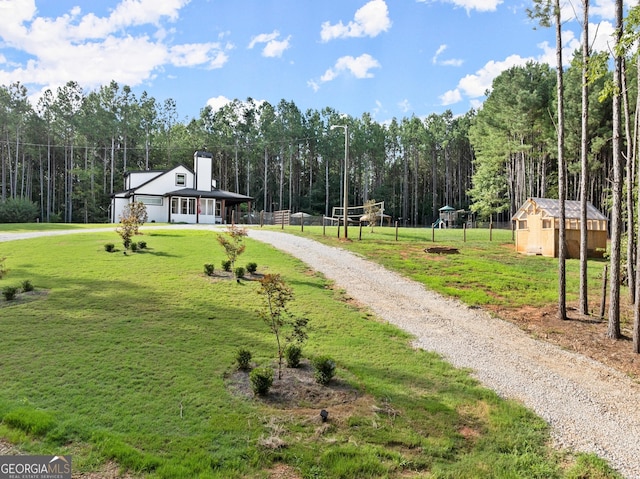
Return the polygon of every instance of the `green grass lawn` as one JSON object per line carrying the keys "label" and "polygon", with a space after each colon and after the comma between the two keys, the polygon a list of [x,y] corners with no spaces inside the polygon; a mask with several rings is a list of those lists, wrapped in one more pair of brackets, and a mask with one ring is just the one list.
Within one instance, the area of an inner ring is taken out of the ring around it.
{"label": "green grass lawn", "polygon": [[[236,395],[227,387],[227,378],[235,369],[234,356],[239,346],[251,349],[254,364],[272,365],[276,357],[276,341],[256,314],[261,304],[256,281],[213,280],[203,275],[203,264],[212,262],[218,270],[224,255],[214,232],[167,229],[149,231],[142,237],[149,249],[128,254],[104,252],[104,243],[120,243],[116,232],[76,234],[0,243],[0,254],[9,272],[0,282],[0,287],[17,286],[29,279],[40,296],[21,297],[14,303],[0,300],[0,434],[28,454],[73,454],[74,471],[96,470],[109,459],[142,478],[263,478],[275,464],[286,464],[302,478],[493,478],[616,477],[603,463],[591,455],[580,455],[576,461],[548,448],[548,431],[543,421],[515,402],[503,400],[433,354],[412,349],[409,336],[345,302],[329,283],[298,261],[251,239],[238,264],[257,262],[259,273],[279,273],[294,290],[293,313],[309,317],[310,337],[303,350],[308,357],[324,354],[336,359],[339,381],[350,383],[360,397],[368,397],[379,409],[357,409],[343,421],[330,422],[323,430],[308,410],[280,409],[261,401]],[[484,239],[477,239],[461,245],[461,254],[437,261],[448,269],[424,271],[426,240],[412,230],[410,254],[396,255],[395,232],[377,229],[374,236],[345,245],[418,279],[458,291],[447,279],[429,279],[455,270],[463,279],[473,263],[475,281],[482,285],[481,275],[510,274],[507,266],[491,269]],[[491,253],[517,263],[513,253],[496,241]],[[263,438],[277,434],[286,447],[274,449],[263,446]],[[476,302],[506,295],[498,285],[494,294],[480,293]],[[323,404],[310,404],[308,409],[319,411]],[[547,273],[529,272],[529,278]]]}
{"label": "green grass lawn", "polygon": [[[344,248],[362,255],[404,275],[422,283],[428,288],[446,295],[455,297],[472,306],[491,305],[503,307],[517,307],[525,305],[542,306],[557,303],[558,293],[558,259],[515,253],[511,230],[468,229],[466,233],[460,229],[400,228],[396,234],[396,229],[388,227],[362,228],[361,236],[359,227],[350,227],[348,242],[337,238],[337,227],[305,226],[302,232],[300,226],[287,226],[285,231]],[[594,307],[599,304],[602,284],[602,270],[607,261],[600,259],[590,259],[588,265],[590,297]],[[579,259],[570,259],[566,261],[567,273],[567,301],[576,301],[579,296]],[[458,248],[460,254],[430,254],[423,251],[430,246],[447,246]]]}

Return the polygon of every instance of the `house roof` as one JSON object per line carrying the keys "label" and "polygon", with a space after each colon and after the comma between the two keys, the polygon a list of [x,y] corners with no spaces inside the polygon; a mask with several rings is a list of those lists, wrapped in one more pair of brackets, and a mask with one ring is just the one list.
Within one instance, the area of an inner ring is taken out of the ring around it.
{"label": "house roof", "polygon": [[[538,198],[529,198],[518,210],[511,219],[513,220],[523,218],[530,214],[542,212],[545,217],[560,218],[560,203],[558,199]],[[565,218],[570,219],[580,219],[580,201],[572,200],[565,200]],[[601,220],[608,221],[608,218],[605,216],[589,202],[587,202],[587,219],[592,220]]]}
{"label": "house roof", "polygon": [[212,198],[218,200],[225,200],[226,204],[230,206],[233,205],[253,201],[254,198],[247,196],[218,189],[214,189],[211,191],[205,191],[188,188],[184,188],[163,194],[168,197],[177,196],[199,198]]}

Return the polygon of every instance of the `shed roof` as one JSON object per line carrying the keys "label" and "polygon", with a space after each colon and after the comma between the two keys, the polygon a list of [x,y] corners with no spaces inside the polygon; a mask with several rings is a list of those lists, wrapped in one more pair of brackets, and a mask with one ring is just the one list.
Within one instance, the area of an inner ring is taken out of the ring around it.
{"label": "shed roof", "polygon": [[[529,198],[518,210],[511,219],[521,219],[529,214],[537,214],[542,211],[544,216],[556,218],[560,218],[560,204],[558,199],[538,198]],[[568,219],[580,219],[580,201],[572,200],[565,200],[565,217]],[[608,221],[608,218],[605,216],[589,202],[587,202],[587,219],[592,220],[601,220]]]}
{"label": "shed roof", "polygon": [[164,194],[164,196],[178,196],[200,198],[213,198],[217,200],[224,200],[230,206],[237,204],[248,202],[254,199],[251,197],[218,189],[214,189],[211,191],[206,191],[187,188],[180,189],[170,192]]}

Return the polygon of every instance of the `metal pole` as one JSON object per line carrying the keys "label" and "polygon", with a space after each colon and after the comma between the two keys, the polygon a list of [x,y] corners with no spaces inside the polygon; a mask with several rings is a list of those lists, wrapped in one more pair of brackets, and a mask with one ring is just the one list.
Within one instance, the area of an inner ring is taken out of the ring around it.
{"label": "metal pole", "polygon": [[348,217],[347,213],[348,209],[348,162],[349,144],[349,140],[348,125],[344,125],[345,135],[345,147],[344,170],[344,196],[343,200],[344,206],[344,238],[348,240]]}

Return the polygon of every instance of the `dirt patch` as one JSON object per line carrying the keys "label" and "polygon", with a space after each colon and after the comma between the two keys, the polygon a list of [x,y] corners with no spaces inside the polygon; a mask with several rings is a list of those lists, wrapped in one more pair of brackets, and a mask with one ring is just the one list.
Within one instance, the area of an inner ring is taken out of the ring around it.
{"label": "dirt patch", "polygon": [[307,360],[303,360],[298,368],[283,368],[282,377],[278,378],[277,367],[274,367],[275,373],[273,385],[266,396],[255,396],[251,389],[248,371],[237,370],[229,376],[227,383],[231,391],[238,395],[253,399],[275,408],[282,409],[314,410],[319,415],[320,409],[353,403],[363,396],[359,391],[341,379],[332,379],[328,385],[320,385],[315,381],[313,368]]}
{"label": "dirt patch", "polygon": [[18,293],[13,300],[7,300],[3,298],[0,299],[0,308],[13,306],[28,303],[39,300],[44,299],[48,296],[49,292],[48,290],[33,290],[35,291],[24,292]]}
{"label": "dirt patch", "polygon": [[116,463],[110,461],[106,464],[102,465],[98,471],[85,473],[73,473],[72,476],[73,479],[134,479],[135,476],[133,476],[127,473],[121,473],[120,468]]}
{"label": "dirt patch", "polygon": [[[633,313],[630,307],[626,304],[621,307],[621,329],[623,337],[618,340],[611,340],[606,337],[608,322],[607,318],[599,318],[599,310],[593,315],[581,315],[576,305],[567,304],[567,320],[559,320],[557,313],[558,309],[557,305],[550,305],[542,307],[535,307],[527,306],[515,309],[496,307],[487,308],[498,317],[517,324],[520,328],[537,338],[557,345],[565,349],[576,352],[607,365],[635,379],[640,381],[640,355],[633,353],[632,348],[632,323],[628,318],[633,318]],[[607,309],[605,315],[609,313]]]}

